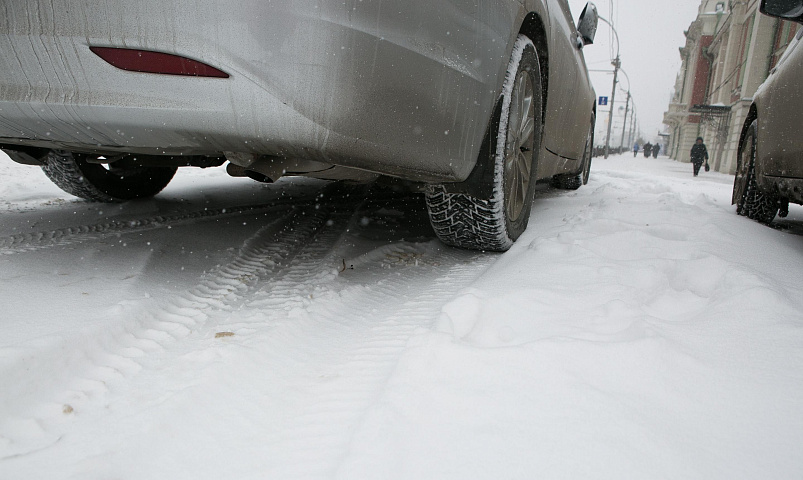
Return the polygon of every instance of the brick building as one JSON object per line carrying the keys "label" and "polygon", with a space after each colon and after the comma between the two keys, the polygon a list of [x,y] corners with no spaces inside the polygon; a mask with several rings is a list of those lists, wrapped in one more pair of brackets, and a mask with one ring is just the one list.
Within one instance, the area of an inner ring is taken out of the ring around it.
{"label": "brick building", "polygon": [[686,32],[686,45],[680,49],[682,64],[668,111],[664,114],[664,122],[669,128],[668,154],[674,159],[688,162],[691,147],[697,137],[703,136],[708,146],[712,168],[723,173],[734,173],[740,133],[754,94],[798,32],[798,24],[764,16],[758,10],[759,0],[702,0],[697,17]]}

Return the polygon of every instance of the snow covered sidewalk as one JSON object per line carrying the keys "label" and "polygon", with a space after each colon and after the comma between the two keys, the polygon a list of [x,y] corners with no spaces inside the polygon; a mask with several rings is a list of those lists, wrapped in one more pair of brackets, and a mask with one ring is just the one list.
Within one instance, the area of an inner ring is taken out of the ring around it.
{"label": "snow covered sidewalk", "polygon": [[360,427],[341,471],[343,478],[722,478],[796,478],[803,470],[803,303],[798,281],[803,271],[803,238],[764,227],[735,215],[729,201],[732,177],[716,174],[692,178],[690,165],[661,160],[635,160],[625,157],[595,160],[593,182],[576,194],[548,193],[535,204],[531,228],[510,252],[445,307],[434,329],[413,338],[384,394]]}
{"label": "snow covered sidewalk", "polygon": [[[153,201],[105,208],[73,201],[31,180],[0,188],[0,381],[0,478],[368,479],[625,478],[795,478],[803,468],[803,300],[796,280],[803,271],[803,211],[795,207],[781,229],[770,229],[735,214],[730,199],[732,177],[709,172],[693,179],[689,164],[625,156],[594,160],[591,182],[575,193],[542,189],[535,202],[530,227],[509,253],[496,255],[451,250],[433,240],[418,195],[360,195],[358,190],[296,180],[269,187],[240,183],[211,172],[190,174]],[[83,231],[77,226],[112,225]]]}

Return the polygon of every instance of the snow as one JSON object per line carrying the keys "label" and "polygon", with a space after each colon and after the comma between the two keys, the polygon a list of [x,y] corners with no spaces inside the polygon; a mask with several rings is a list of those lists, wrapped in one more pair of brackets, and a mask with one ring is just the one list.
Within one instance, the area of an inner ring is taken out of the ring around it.
{"label": "snow", "polygon": [[291,178],[270,186],[226,177],[221,169],[180,171],[174,182],[156,199],[111,206],[75,201],[52,187],[38,169],[0,161],[0,335],[0,478],[212,478],[455,478],[793,478],[803,470],[803,304],[796,281],[803,266],[800,207],[773,230],[736,215],[730,201],[732,177],[712,172],[693,179],[689,164],[624,155],[594,160],[590,183],[574,193],[541,188],[534,204],[530,227],[506,255],[486,254],[444,248],[432,237],[419,195]]}

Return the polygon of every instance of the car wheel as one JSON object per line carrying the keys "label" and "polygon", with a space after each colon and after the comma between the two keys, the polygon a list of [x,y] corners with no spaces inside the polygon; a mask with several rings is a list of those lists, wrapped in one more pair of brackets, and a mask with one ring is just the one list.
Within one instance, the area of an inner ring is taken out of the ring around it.
{"label": "car wheel", "polygon": [[120,202],[133,199],[150,197],[160,192],[170,182],[177,169],[173,167],[116,167],[112,163],[108,168],[100,164],[90,163],[80,154],[54,150],[48,154],[45,165],[41,166],[44,172],[53,183],[66,192],[86,200],[102,202]]}
{"label": "car wheel", "polygon": [[737,207],[737,213],[765,224],[770,224],[779,211],[780,204],[778,196],[772,192],[765,192],[760,189],[757,182],[755,165],[756,157],[756,143],[757,121],[753,121],[746,132],[740,151],[734,183],[732,201]]}
{"label": "car wheel", "polygon": [[490,154],[493,167],[492,184],[489,196],[480,196],[464,193],[449,193],[443,185],[430,185],[425,192],[430,221],[439,239],[448,245],[470,249],[489,251],[507,251],[527,227],[532,204],[538,153],[541,147],[542,119],[542,86],[538,55],[532,43],[527,37],[520,35],[516,42],[508,69],[501,99],[502,107],[497,131],[487,136],[481,151]]}
{"label": "car wheel", "polygon": [[579,174],[563,175],[557,175],[552,178],[551,183],[551,187],[567,190],[577,190],[583,185],[587,184],[590,177],[590,171],[592,159],[595,122],[592,117],[591,126],[587,138],[582,160],[582,168]]}
{"label": "car wheel", "polygon": [[593,157],[594,141],[595,117],[592,117],[590,129],[589,134],[587,138],[586,148],[584,152],[584,165],[582,175],[582,180],[583,186],[587,184],[590,178],[590,171]]}

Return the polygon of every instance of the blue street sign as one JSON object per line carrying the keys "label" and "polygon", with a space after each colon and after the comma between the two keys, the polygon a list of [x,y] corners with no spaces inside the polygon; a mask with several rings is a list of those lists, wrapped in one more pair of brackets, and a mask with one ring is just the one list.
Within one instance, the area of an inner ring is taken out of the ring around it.
{"label": "blue street sign", "polygon": [[607,106],[608,104],[608,97],[606,96],[600,96],[599,99],[599,105],[602,106]]}

